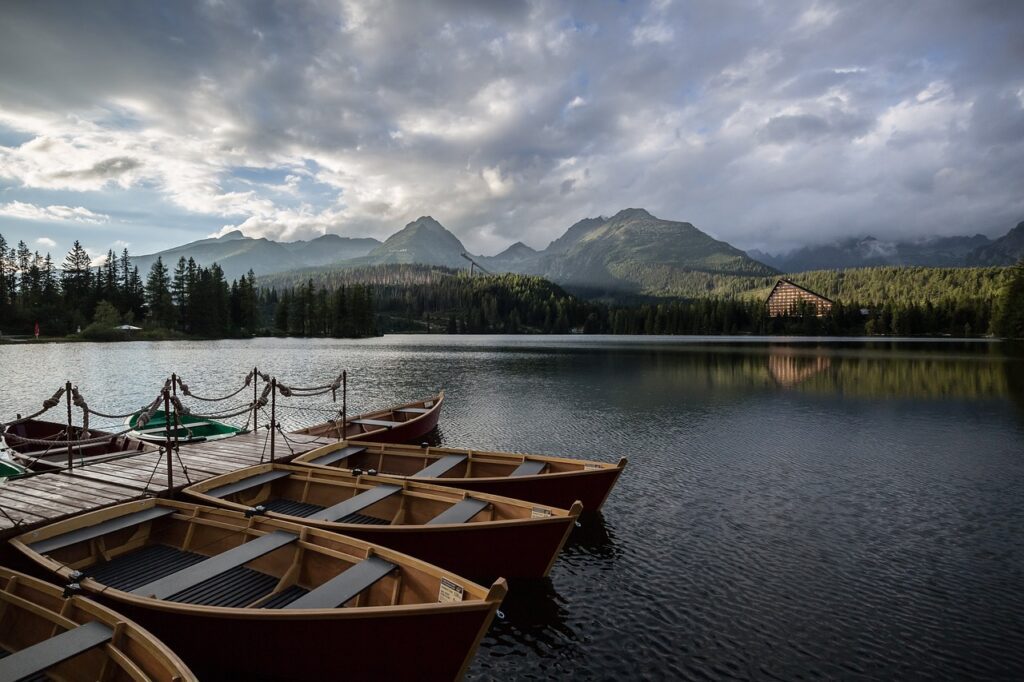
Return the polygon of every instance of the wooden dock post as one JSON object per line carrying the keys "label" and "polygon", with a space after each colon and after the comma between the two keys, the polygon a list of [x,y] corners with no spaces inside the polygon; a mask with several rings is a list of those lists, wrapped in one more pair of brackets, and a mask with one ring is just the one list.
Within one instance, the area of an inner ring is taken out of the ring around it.
{"label": "wooden dock post", "polygon": [[342,377],[342,388],[343,392],[342,407],[342,425],[341,436],[343,439],[347,431],[347,370],[343,370]]}
{"label": "wooden dock post", "polygon": [[255,365],[252,370],[253,382],[253,406],[252,417],[253,421],[252,426],[252,431],[256,432],[258,428],[258,400],[257,393],[259,376],[258,369]]}
{"label": "wooden dock post", "polygon": [[65,390],[67,409],[67,420],[68,428],[66,438],[69,442],[67,448],[67,466],[69,472],[73,469],[73,447],[70,443],[71,439],[73,425],[72,418],[72,386],[70,381],[66,381]]}
{"label": "wooden dock post", "polygon": [[270,425],[271,432],[270,437],[270,461],[275,462],[275,433],[277,424],[276,419],[276,401],[277,385],[276,376],[271,378],[271,408],[272,406]]}
{"label": "wooden dock post", "polygon": [[168,496],[173,495],[173,463],[171,455],[171,436],[170,413],[170,394],[167,388],[163,388],[165,420],[165,454],[167,458],[167,490]]}

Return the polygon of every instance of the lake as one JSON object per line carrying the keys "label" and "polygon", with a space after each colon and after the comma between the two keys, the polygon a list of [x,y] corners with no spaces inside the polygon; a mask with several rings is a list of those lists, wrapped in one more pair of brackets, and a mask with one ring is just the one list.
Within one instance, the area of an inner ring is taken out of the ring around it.
{"label": "lake", "polygon": [[[126,413],[155,397],[162,379],[175,370],[200,395],[228,394],[253,365],[295,386],[326,383],[343,368],[349,372],[349,413],[420,398],[442,387],[448,392],[438,438],[447,445],[540,452],[612,461],[628,456],[629,464],[601,515],[584,518],[546,581],[513,582],[503,612],[484,641],[468,675],[475,679],[613,678],[762,679],[831,678],[1024,678],[1024,358],[1000,343],[739,338],[390,336],[367,340],[262,339],[241,341],[0,346],[0,420],[33,411],[68,379],[77,383],[92,408]],[[292,402],[281,409],[281,422],[294,427],[323,419],[334,405]]]}

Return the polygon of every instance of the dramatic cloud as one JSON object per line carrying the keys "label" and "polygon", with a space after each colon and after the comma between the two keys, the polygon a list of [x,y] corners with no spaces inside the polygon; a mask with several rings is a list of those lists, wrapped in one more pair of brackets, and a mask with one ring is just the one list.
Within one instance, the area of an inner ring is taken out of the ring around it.
{"label": "dramatic cloud", "polygon": [[[38,221],[50,221],[75,222],[97,224],[109,221],[109,216],[95,213],[83,207],[73,207],[57,205],[45,206],[38,206],[21,202],[16,201],[0,205],[0,216],[5,216],[27,220]],[[43,237],[36,242],[53,241]]]}
{"label": "dramatic cloud", "polygon": [[[1024,217],[1024,95],[1023,2],[957,0],[734,3],[708,0],[620,3],[323,0],[309,3],[196,2],[155,5],[8,4],[0,28],[0,188],[5,216],[38,221],[99,221],[143,251],[179,241],[184,228],[197,237],[241,228],[248,235],[297,240],[328,232],[384,237],[420,215],[432,214],[477,252],[495,253],[517,239],[541,248],[577,219],[641,205],[661,217],[686,220],[739,246],[773,250],[867,233],[888,240],[932,234],[1000,234]],[[143,213],[149,226],[172,214],[192,216],[195,223],[167,235],[138,229]]]}

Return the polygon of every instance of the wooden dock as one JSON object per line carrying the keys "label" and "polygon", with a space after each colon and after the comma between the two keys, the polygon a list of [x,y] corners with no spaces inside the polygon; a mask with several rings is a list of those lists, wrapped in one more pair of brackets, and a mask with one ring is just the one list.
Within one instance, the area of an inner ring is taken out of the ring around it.
{"label": "wooden dock", "polygon": [[[62,471],[9,480],[0,487],[0,539],[19,534],[26,530],[71,516],[139,498],[168,494],[167,464],[161,452],[155,450],[118,459],[76,467],[71,471]],[[265,429],[225,439],[179,446],[179,455],[173,458],[173,493],[193,483],[235,470],[270,461],[270,450]],[[276,438],[275,461],[286,461],[334,440],[299,434],[287,434]]]}

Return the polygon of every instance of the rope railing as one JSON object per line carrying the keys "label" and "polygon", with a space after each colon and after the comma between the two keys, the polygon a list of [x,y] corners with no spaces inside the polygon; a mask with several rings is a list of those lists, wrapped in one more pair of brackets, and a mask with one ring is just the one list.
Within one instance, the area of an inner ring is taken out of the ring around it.
{"label": "rope railing", "polygon": [[[182,380],[180,376],[175,375],[174,381],[176,382],[177,387],[181,390],[182,394],[197,400],[207,402],[217,402],[229,399],[237,395],[251,385],[254,377],[260,374],[254,369],[245,376],[243,385],[233,392],[223,396],[217,397],[207,397],[195,394],[186,383]],[[265,381],[270,381],[268,377]]]}
{"label": "rope railing", "polygon": [[[13,442],[45,447],[47,454],[55,449],[68,448],[68,470],[72,468],[72,459],[75,449],[84,463],[83,449],[91,445],[113,441],[117,438],[142,431],[162,407],[165,413],[165,442],[156,466],[166,455],[168,491],[173,489],[172,453],[177,458],[186,478],[190,477],[178,450],[178,431],[186,425],[181,423],[182,415],[204,420],[224,420],[247,415],[245,431],[251,423],[254,431],[259,427],[258,419],[260,413],[270,417],[266,426],[268,432],[261,461],[269,444],[271,462],[275,457],[275,442],[278,432],[293,455],[292,442],[276,419],[276,396],[300,399],[332,394],[332,400],[338,400],[337,391],[342,388],[342,409],[338,410],[306,405],[284,405],[280,407],[302,415],[301,421],[307,421],[311,413],[328,414],[345,421],[347,390],[347,373],[343,372],[329,383],[313,386],[292,386],[279,382],[276,378],[255,368],[246,374],[242,385],[230,393],[216,397],[198,395],[176,374],[165,380],[159,394],[139,410],[121,414],[96,409],[91,406],[78,388],[69,382],[44,401],[41,409],[27,416],[0,423],[0,429]],[[47,438],[34,438],[10,432],[8,428],[37,418],[60,404],[63,397],[67,403],[67,429]],[[191,398],[204,402],[222,402],[237,396],[251,385],[253,392],[252,400],[208,412],[195,412],[182,402],[182,397]],[[93,436],[90,432],[90,416],[113,420],[132,419],[132,425],[116,432]],[[73,440],[72,405],[82,411],[82,426]],[[257,395],[258,384],[253,385],[256,378],[265,381],[262,393]]]}

